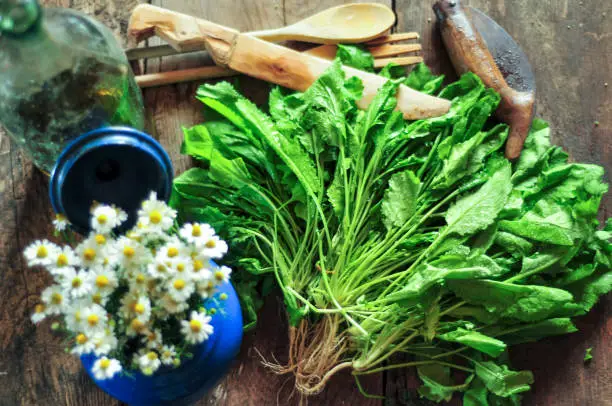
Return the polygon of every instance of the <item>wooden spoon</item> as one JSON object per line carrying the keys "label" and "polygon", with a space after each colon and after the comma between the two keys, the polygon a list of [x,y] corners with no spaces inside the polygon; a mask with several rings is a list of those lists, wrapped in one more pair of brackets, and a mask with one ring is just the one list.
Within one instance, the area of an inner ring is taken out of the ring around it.
{"label": "wooden spoon", "polygon": [[248,34],[272,42],[292,40],[323,44],[352,43],[358,43],[365,42],[382,35],[390,29],[395,22],[395,15],[392,10],[382,4],[368,3],[353,3],[330,8],[294,24],[282,28],[253,32]]}

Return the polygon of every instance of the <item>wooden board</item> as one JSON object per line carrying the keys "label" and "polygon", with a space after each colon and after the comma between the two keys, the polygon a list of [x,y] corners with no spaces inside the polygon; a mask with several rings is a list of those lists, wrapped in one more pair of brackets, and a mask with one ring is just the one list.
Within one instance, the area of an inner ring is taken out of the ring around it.
{"label": "wooden board", "polygon": [[[28,319],[39,294],[49,282],[49,278],[25,268],[20,252],[31,240],[48,236],[51,232],[49,202],[47,196],[47,178],[35,169],[0,130],[0,406],[28,405],[115,406],[119,404],[99,390],[87,377],[74,357],[64,353],[60,338],[45,328],[35,328]],[[472,0],[467,2],[490,14],[514,36],[530,57],[536,71],[539,115],[551,121],[554,141],[568,150],[575,160],[602,164],[612,174],[612,4],[607,0]],[[578,322],[581,332],[570,336],[551,339],[513,349],[515,367],[534,370],[536,379],[534,389],[526,398],[525,405],[595,406],[612,404],[612,390],[610,346],[612,301],[608,297],[590,314]],[[285,357],[286,325],[276,298],[270,298],[265,306],[258,329],[246,337],[241,354],[230,375],[198,405],[291,405],[300,403],[287,378],[273,375],[261,365],[258,351],[268,360],[274,356],[281,360]],[[350,2],[339,0],[153,0],[153,4],[200,16],[243,30],[270,28],[287,24],[330,6]],[[200,107],[193,97],[197,84],[182,84],[147,90],[144,94],[147,111],[147,130],[159,139],[173,158],[177,172],[181,172],[192,163],[179,154],[181,128],[201,121]],[[371,378],[366,384],[368,392],[387,395],[387,401],[365,399],[358,393],[350,376],[336,376],[325,393],[309,401],[314,405],[412,405],[429,403],[420,401],[413,390],[419,383],[412,372],[396,371]],[[437,72],[453,75],[436,30],[430,0],[381,0],[398,13],[397,31],[421,31],[426,61]],[[79,9],[95,16],[109,26],[119,38],[124,39],[127,17],[138,0],[44,0],[45,4]],[[155,59],[140,67],[148,73],[197,66],[203,62],[198,55]],[[240,78],[241,89],[259,102],[264,102],[269,85],[246,78]],[[604,199],[602,218],[612,215],[612,193]],[[583,366],[582,358],[587,347],[592,347],[595,358],[587,367]]]}

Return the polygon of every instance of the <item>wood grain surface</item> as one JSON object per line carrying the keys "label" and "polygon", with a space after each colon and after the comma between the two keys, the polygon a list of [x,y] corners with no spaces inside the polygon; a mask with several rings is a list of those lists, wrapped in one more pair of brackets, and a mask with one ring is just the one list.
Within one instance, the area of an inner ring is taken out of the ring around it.
{"label": "wood grain surface", "polygon": [[[90,381],[74,357],[64,353],[61,338],[50,332],[47,323],[36,329],[28,319],[39,294],[50,281],[47,276],[27,269],[21,258],[22,248],[31,241],[51,235],[47,181],[0,130],[0,406],[28,405],[115,406],[120,405],[101,391]],[[463,0],[486,12],[507,29],[524,48],[536,70],[538,115],[552,122],[554,142],[564,147],[574,160],[601,164],[612,174],[612,3],[608,0]],[[612,321],[612,301],[609,296],[599,304],[592,313],[577,322],[582,332],[513,348],[514,367],[534,370],[536,381],[533,390],[525,398],[525,405],[576,406],[612,405],[611,347]],[[273,375],[262,366],[260,357],[282,361],[285,356],[286,324],[277,299],[271,296],[263,309],[259,328],[246,336],[242,351],[231,372],[199,405],[292,405],[301,403],[287,377]],[[278,27],[298,20],[330,6],[350,2],[336,0],[151,0],[153,4],[200,16],[240,30],[253,30]],[[147,130],[161,141],[172,157],[178,174],[191,165],[190,160],[180,155],[181,127],[201,122],[201,106],[193,99],[197,83],[147,89],[144,94],[147,111]],[[325,392],[309,401],[313,405],[428,405],[413,392],[418,385],[416,376],[408,371],[394,371],[372,377],[364,384],[370,393],[387,396],[385,401],[366,399],[359,394],[350,376],[336,376]],[[425,59],[435,72],[447,74],[450,81],[454,77],[447,57],[442,50],[431,7],[433,0],[382,0],[399,15],[395,30],[421,32]],[[108,25],[123,42],[127,25],[127,16],[138,0],[43,0],[44,4],[73,8],[89,13]],[[196,67],[208,62],[200,54],[159,58],[136,67],[144,73]],[[238,81],[241,90],[259,103],[264,102],[270,85],[242,76]],[[603,200],[602,218],[612,215],[612,193]],[[587,347],[593,347],[594,360],[585,367],[582,360]]]}

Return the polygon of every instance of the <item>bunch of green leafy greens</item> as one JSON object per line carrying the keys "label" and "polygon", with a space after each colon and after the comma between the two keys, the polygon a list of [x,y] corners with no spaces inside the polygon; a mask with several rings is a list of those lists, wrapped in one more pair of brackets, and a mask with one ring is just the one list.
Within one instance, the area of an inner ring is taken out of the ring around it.
{"label": "bunch of green leafy greens", "polygon": [[[305,92],[292,94],[278,87],[270,92],[268,114],[261,111],[226,82],[200,86],[196,98],[218,113],[218,119],[185,130],[184,152],[202,163],[175,179],[172,201],[183,221],[208,221],[232,246],[234,265],[243,275],[237,286],[251,315],[254,311],[253,292],[263,281],[267,290],[272,277],[281,289],[291,326],[289,364],[277,370],[296,374],[296,387],[304,394],[320,392],[331,375],[346,367],[357,377],[394,368],[415,366],[422,381],[419,395],[435,401],[449,400],[455,391],[464,392],[464,405],[517,404],[534,379],[530,371],[513,371],[508,366],[507,349],[510,345],[577,331],[570,318],[587,313],[601,295],[611,290],[612,222],[598,231],[597,212],[606,187],[601,166],[569,163],[563,150],[550,144],[548,124],[536,119],[519,161],[508,162],[501,151],[508,133],[507,126],[488,123],[501,98],[470,73],[442,89],[442,77],[435,77],[421,64],[406,78],[392,65],[379,73],[390,78],[365,112],[355,108],[363,87],[358,79],[345,77],[338,61]],[[395,110],[395,93],[399,83],[452,101],[451,111],[441,117],[408,122]],[[342,47],[339,56],[346,62],[371,71],[371,57],[355,47]],[[411,362],[394,363],[394,354],[413,354]],[[464,371],[466,378],[457,383],[452,371]]]}

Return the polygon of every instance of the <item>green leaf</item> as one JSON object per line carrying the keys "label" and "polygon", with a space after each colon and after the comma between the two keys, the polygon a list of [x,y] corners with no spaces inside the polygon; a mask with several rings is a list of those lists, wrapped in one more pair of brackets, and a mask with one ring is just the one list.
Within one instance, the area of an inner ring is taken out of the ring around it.
{"label": "green leaf", "polygon": [[371,53],[362,45],[349,45],[337,44],[338,49],[336,56],[345,65],[368,72],[374,72],[374,59]]}
{"label": "green leaf", "polygon": [[497,357],[506,350],[506,344],[502,341],[476,331],[472,331],[461,328],[458,328],[457,330],[437,336],[442,340],[452,342],[456,342],[468,346],[493,357]]}
{"label": "green leaf", "polygon": [[476,193],[470,194],[460,199],[452,206],[448,210],[445,217],[448,224],[447,234],[451,234],[468,235],[484,229],[493,223],[504,206],[512,188],[510,181],[511,172],[510,165],[506,164],[491,177]]}
{"label": "green leaf", "polygon": [[571,236],[566,229],[550,223],[543,223],[526,220],[521,220],[513,221],[503,220],[499,222],[500,230],[504,231],[535,241],[551,244],[566,246],[570,246],[574,243]]}
{"label": "green leaf", "polygon": [[518,285],[488,280],[449,280],[446,285],[456,294],[468,303],[483,306],[491,313],[495,313],[503,318],[510,318],[526,322],[533,322],[549,318],[563,312],[564,306],[572,301],[573,297],[569,292],[560,289],[534,285]]}
{"label": "green leaf", "polygon": [[533,244],[527,240],[521,237],[503,231],[499,231],[495,237],[495,244],[514,255],[524,256],[528,255],[533,249]]}
{"label": "green leaf", "polygon": [[476,375],[480,378],[491,392],[502,397],[506,397],[530,390],[530,385],[534,383],[533,374],[529,371],[522,371],[518,372],[512,371],[505,365],[500,366],[491,361],[486,361],[482,362],[474,362]]}
{"label": "green leaf", "polygon": [[[437,76],[433,75],[427,65],[421,62],[420,64],[416,65],[404,82],[405,85],[423,93],[432,95],[438,92],[444,80],[444,75]],[[392,72],[396,75],[401,72],[393,72],[395,67],[387,65],[380,74],[384,76],[386,72],[389,76],[393,77]]]}
{"label": "green leaf", "polygon": [[417,205],[417,199],[419,195],[421,186],[421,182],[412,171],[404,171],[392,175],[389,181],[389,187],[385,192],[382,204],[382,213],[384,217],[383,221],[388,230],[393,228],[402,226],[413,216],[416,211]]}
{"label": "green leaf", "polygon": [[472,382],[468,390],[464,393],[463,402],[463,406],[490,406],[487,397],[489,392],[484,383],[481,379],[477,377]]}
{"label": "green leaf", "polygon": [[592,348],[587,348],[585,352],[584,359],[583,358],[584,362],[586,362],[591,361],[593,358],[592,352]]}
{"label": "green leaf", "polygon": [[569,318],[553,318],[529,324],[508,325],[508,326],[501,325],[487,328],[486,333],[500,338],[509,345],[514,345],[523,343],[534,342],[547,337],[572,333],[579,331]]}
{"label": "green leaf", "polygon": [[424,384],[418,389],[420,396],[436,402],[450,401],[454,392],[465,390],[473,377],[471,376],[467,378],[464,384],[458,385],[454,384],[450,376],[450,372],[449,368],[438,364],[419,366],[416,371]]}

